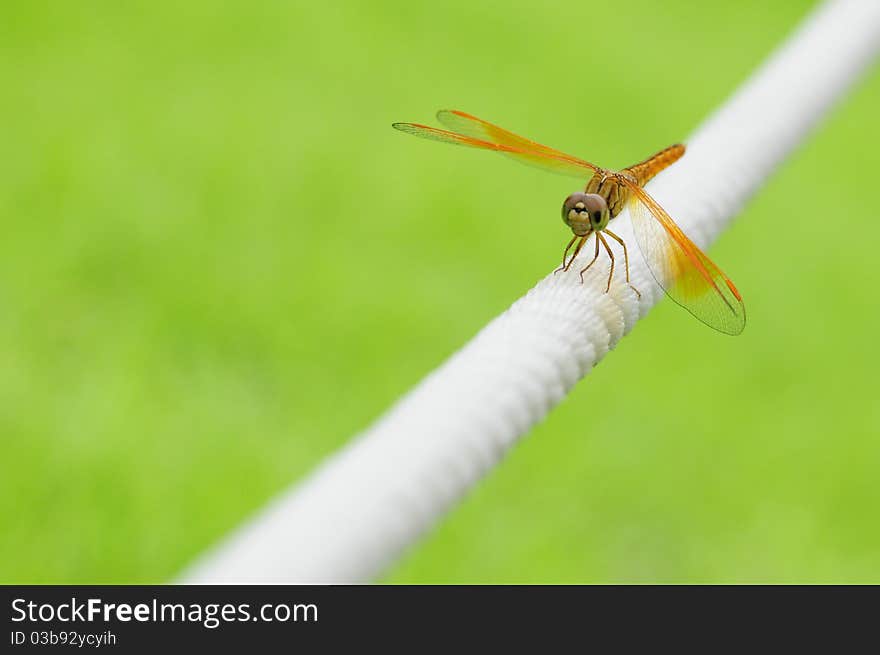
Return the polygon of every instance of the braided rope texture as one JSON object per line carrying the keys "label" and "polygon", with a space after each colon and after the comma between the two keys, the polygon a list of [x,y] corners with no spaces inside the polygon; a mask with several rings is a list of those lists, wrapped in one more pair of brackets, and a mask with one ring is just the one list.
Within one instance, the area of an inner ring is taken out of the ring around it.
{"label": "braided rope texture", "polygon": [[[539,421],[620,341],[663,295],[634,247],[630,250],[632,282],[641,292],[640,299],[617,272],[609,293],[605,293],[607,267],[598,265],[588,271],[581,285],[577,272],[593,255],[584,251],[569,272],[550,274],[413,389],[371,427],[325,463],[304,482],[288,491],[182,576],[183,583],[352,583],[373,580],[442,516]],[[871,63],[880,48],[880,0],[834,0],[821,5],[757,73],[690,138],[687,155],[648,185],[650,192],[699,246],[706,248],[779,163],[802,141],[821,117]],[[614,230],[635,247],[627,210],[614,220]],[[621,248],[612,242],[621,269],[623,258]]]}

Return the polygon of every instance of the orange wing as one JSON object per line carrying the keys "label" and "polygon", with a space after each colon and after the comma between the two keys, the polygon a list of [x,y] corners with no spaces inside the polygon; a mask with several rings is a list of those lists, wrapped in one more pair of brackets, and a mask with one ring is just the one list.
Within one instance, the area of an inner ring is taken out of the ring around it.
{"label": "orange wing", "polygon": [[744,329],[746,320],[745,309],[741,295],[730,280],[684,233],[666,212],[646,191],[626,177],[618,176],[632,193],[629,204],[635,238],[651,272],[658,283],[671,298],[709,326],[726,334],[737,335]]}
{"label": "orange wing", "polygon": [[519,136],[468,114],[454,110],[438,111],[438,119],[453,130],[443,130],[419,124],[407,123],[393,123],[395,129],[423,138],[458,145],[493,150],[523,163],[555,173],[580,178],[590,177],[598,168],[591,163]]}
{"label": "orange wing", "polygon": [[[474,116],[458,110],[439,110],[436,115],[438,120],[447,128],[458,133],[474,138],[527,150],[552,154],[566,158],[575,159],[569,155],[553,148],[534,142]],[[595,168],[588,162],[584,162],[589,166]]]}

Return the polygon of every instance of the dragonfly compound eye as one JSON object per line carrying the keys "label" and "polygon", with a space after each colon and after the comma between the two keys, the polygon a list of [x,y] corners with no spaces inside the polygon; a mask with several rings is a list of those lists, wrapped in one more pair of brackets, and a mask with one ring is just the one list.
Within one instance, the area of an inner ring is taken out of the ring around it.
{"label": "dragonfly compound eye", "polygon": [[577,192],[568,196],[562,207],[562,219],[571,228],[575,235],[584,236],[594,229],[602,229],[607,222],[604,217],[607,213],[607,203],[600,195]]}

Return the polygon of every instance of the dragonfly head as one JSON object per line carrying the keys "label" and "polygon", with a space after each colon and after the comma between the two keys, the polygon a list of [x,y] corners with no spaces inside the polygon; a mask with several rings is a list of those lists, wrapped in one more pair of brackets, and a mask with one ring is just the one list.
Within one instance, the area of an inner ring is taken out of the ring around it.
{"label": "dragonfly head", "polygon": [[562,207],[562,219],[572,230],[575,235],[584,236],[593,231],[599,231],[605,228],[611,218],[605,198],[597,194],[577,192],[568,196]]}

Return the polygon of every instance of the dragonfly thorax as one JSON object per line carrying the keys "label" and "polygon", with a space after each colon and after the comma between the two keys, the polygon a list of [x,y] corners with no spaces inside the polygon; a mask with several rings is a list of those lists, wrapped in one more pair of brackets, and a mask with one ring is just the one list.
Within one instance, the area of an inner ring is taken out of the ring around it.
{"label": "dragonfly thorax", "polygon": [[600,231],[606,227],[611,217],[607,202],[602,196],[595,193],[575,192],[566,199],[562,208],[562,216],[563,220],[577,236],[584,236],[593,231]]}
{"label": "dragonfly thorax", "polygon": [[623,209],[629,196],[629,192],[626,186],[618,178],[624,174],[606,170],[602,170],[594,174],[588,182],[584,190],[588,194],[598,194],[604,199],[608,207],[611,219],[616,217]]}

